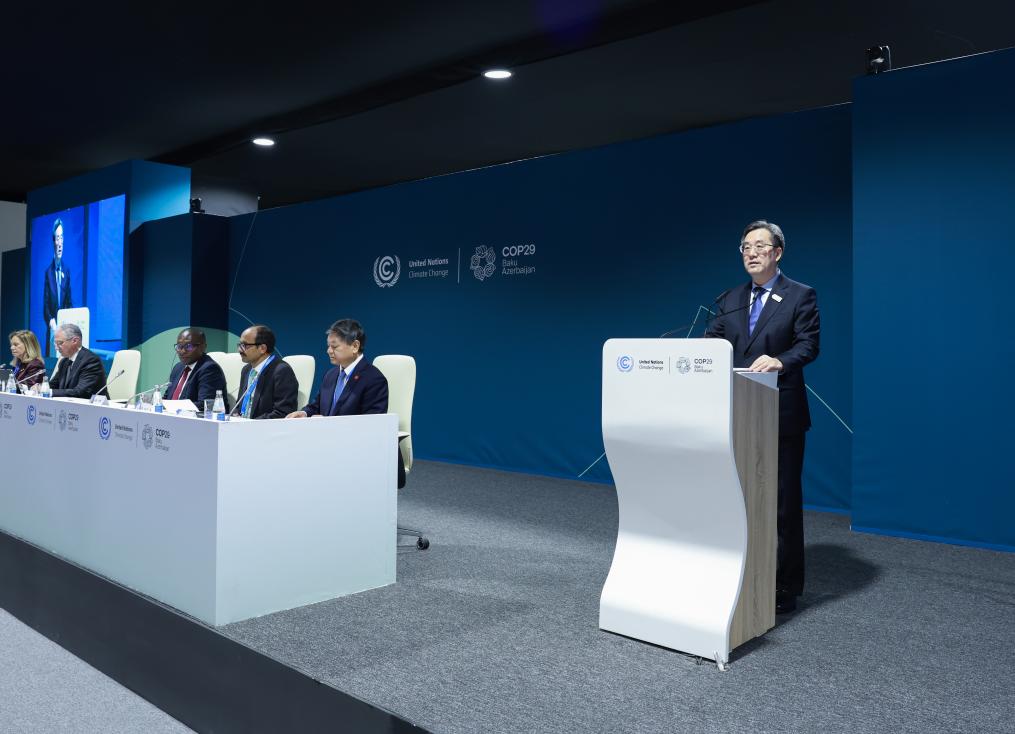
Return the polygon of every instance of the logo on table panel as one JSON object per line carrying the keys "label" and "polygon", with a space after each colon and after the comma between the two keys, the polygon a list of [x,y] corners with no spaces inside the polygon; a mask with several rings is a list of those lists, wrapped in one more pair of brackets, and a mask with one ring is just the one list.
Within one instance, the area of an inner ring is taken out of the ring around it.
{"label": "logo on table panel", "polygon": [[478,246],[471,258],[470,263],[470,268],[477,280],[482,281],[493,276],[496,271],[496,252],[493,247],[483,246]]}
{"label": "logo on table panel", "polygon": [[396,256],[386,255],[376,258],[373,268],[373,276],[377,286],[382,288],[395,286],[400,276],[400,259]]}
{"label": "logo on table panel", "polygon": [[103,416],[99,422],[99,437],[103,440],[107,440],[110,438],[112,431],[112,423],[109,417]]}
{"label": "logo on table panel", "polygon": [[154,442],[154,431],[151,425],[146,424],[142,430],[141,435],[142,444],[146,450],[151,449]]}
{"label": "logo on table panel", "polygon": [[632,358],[628,355],[621,355],[617,360],[617,366],[619,371],[625,373],[630,372],[633,368],[634,363]]}
{"label": "logo on table panel", "polygon": [[61,410],[58,416],[58,425],[60,430],[63,431],[67,428],[67,414],[66,410]]}
{"label": "logo on table panel", "polygon": [[13,413],[13,403],[9,403],[5,402],[0,407],[0,418],[7,420],[11,420]]}
{"label": "logo on table panel", "polygon": [[691,369],[691,363],[689,358],[685,357],[681,357],[677,359],[675,366],[678,373],[683,374],[687,374]]}
{"label": "logo on table panel", "polygon": [[37,417],[37,412],[35,404],[28,404],[26,412],[26,420],[29,425],[35,425]]}

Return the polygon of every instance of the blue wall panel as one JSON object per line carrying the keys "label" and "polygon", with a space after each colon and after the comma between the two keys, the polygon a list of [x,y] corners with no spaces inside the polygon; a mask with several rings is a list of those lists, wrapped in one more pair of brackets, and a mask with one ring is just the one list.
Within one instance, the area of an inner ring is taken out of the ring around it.
{"label": "blue wall panel", "polygon": [[855,437],[853,523],[857,528],[1015,548],[1015,471],[1008,455],[1011,442],[1009,410],[1015,403],[1015,388],[1009,375],[1015,358],[1011,324],[1011,270],[1007,267],[1015,199],[1015,97],[1010,92],[1015,73],[1015,52],[1005,51],[858,80],[854,97],[854,271]]}
{"label": "blue wall panel", "polygon": [[[234,218],[231,235],[232,276],[236,279],[229,330],[239,333],[250,318],[274,326],[282,353],[310,353],[318,358],[318,380],[325,370],[324,329],[337,317],[361,318],[369,333],[368,354],[405,353],[416,356],[419,372],[414,419],[414,447],[421,457],[575,477],[602,452],[600,421],[600,353],[606,338],[655,336],[689,321],[722,290],[746,280],[737,248],[742,225],[761,216],[783,224],[789,238],[784,272],[817,288],[823,312],[823,354],[807,373],[809,382],[849,423],[851,400],[850,112],[840,107],[701,130],[473,171]],[[805,493],[810,504],[839,508],[849,506],[850,435],[822,406],[814,404],[815,425],[809,437]],[[469,263],[482,247],[494,248],[496,270],[490,278],[478,280]],[[378,287],[374,270],[384,256],[398,257],[399,279],[391,287]],[[507,274],[503,248],[534,245],[536,254],[518,256],[516,268],[535,267],[530,274]],[[586,478],[609,481],[609,469],[603,460]],[[445,260],[448,265],[414,267],[415,261]],[[443,269],[447,277],[414,277]]]}

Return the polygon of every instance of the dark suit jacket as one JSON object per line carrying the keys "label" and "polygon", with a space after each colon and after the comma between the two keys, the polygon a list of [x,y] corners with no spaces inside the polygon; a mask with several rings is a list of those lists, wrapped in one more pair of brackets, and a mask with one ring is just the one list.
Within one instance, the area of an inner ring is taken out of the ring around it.
{"label": "dark suit jacket", "polygon": [[106,384],[106,374],[99,357],[83,346],[79,351],[73,363],[61,357],[58,369],[50,384],[53,396],[58,397],[90,398]]}
{"label": "dark suit jacket", "polygon": [[[221,390],[226,404],[226,411],[230,410],[229,399],[226,393],[226,380],[223,370],[211,357],[205,354],[193,364],[191,373],[179,398],[191,400],[201,412],[204,408],[203,400],[214,399],[217,390]],[[165,397],[171,399],[184,370],[184,364],[179,362],[172,369]]]}
{"label": "dark suit jacket", "polygon": [[375,414],[383,414],[388,412],[388,386],[385,376],[364,357],[354,369],[333,411],[331,405],[340,371],[339,367],[334,367],[324,376],[320,390],[314,400],[303,408],[308,416],[321,415],[329,416]]}
{"label": "dark suit jacket", "polygon": [[41,358],[36,358],[26,363],[19,363],[17,373],[15,379],[19,384],[29,387],[42,383],[46,376],[46,370],[45,365]]}
{"label": "dark suit jacket", "polygon": [[748,337],[749,311],[747,307],[753,283],[749,282],[730,290],[719,303],[719,313],[706,332],[706,336],[724,338],[733,345],[733,367],[749,367],[761,354],[779,359],[784,367],[778,378],[780,397],[780,435],[803,433],[811,424],[803,371],[803,367],[815,359],[819,352],[820,322],[815,289],[780,275],[766,301],[753,333]]}
{"label": "dark suit jacket", "polygon": [[[282,418],[298,409],[298,382],[293,369],[276,354],[257,379],[250,413],[250,417],[255,419]],[[239,388],[237,396],[238,402],[236,412],[240,415],[240,406],[247,388],[251,365],[245,365],[242,370]]]}
{"label": "dark suit jacket", "polygon": [[47,323],[52,319],[56,319],[58,309],[72,308],[71,281],[69,269],[64,261],[61,267],[63,274],[63,285],[58,304],[57,299],[56,270],[52,261],[45,271],[44,290],[44,317]]}
{"label": "dark suit jacket", "polygon": [[58,310],[72,307],[71,284],[70,272],[65,260],[61,267],[64,276],[59,301],[57,297],[56,274],[54,263],[51,261],[44,274],[44,317],[46,325],[46,337],[43,347],[43,354],[49,357],[53,335],[49,321],[56,318]]}

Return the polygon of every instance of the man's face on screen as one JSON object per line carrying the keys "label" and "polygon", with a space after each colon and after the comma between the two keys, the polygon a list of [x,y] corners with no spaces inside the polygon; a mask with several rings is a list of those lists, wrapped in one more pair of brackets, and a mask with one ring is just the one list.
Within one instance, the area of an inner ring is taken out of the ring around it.
{"label": "man's face on screen", "polygon": [[59,225],[54,232],[53,237],[54,257],[61,260],[64,247],[64,234],[62,225]]}

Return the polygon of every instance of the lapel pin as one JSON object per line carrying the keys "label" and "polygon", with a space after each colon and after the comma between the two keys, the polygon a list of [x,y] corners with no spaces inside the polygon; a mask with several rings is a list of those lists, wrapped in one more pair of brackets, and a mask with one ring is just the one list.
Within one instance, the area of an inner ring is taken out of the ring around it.
{"label": "lapel pin", "polygon": [[771,296],[776,302],[780,302],[783,300],[781,296],[777,294],[773,293]]}

